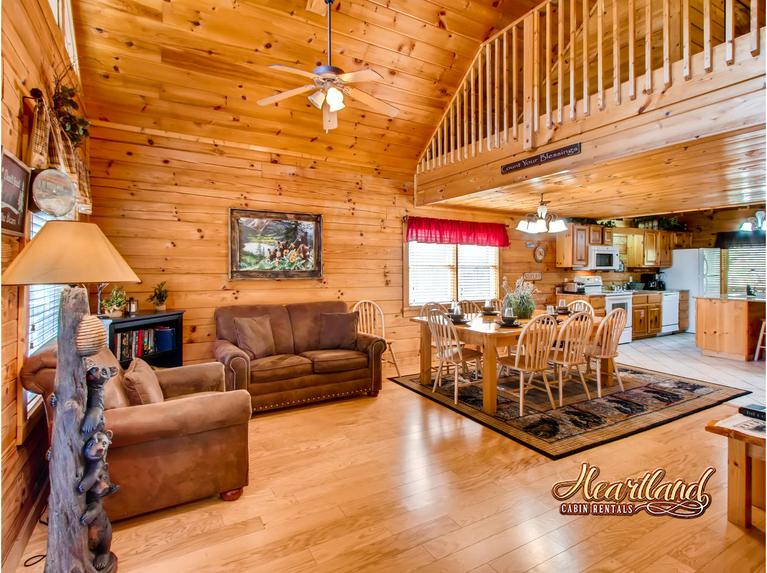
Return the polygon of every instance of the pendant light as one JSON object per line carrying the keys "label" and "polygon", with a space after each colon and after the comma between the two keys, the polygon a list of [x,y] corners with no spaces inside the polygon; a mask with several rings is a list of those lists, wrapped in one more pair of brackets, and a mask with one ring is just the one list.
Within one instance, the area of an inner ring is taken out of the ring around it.
{"label": "pendant light", "polygon": [[548,211],[548,202],[543,201],[543,194],[541,194],[541,199],[536,211],[536,213],[530,213],[520,220],[516,228],[519,231],[532,234],[545,233],[559,233],[567,230],[567,226],[565,221],[554,214]]}

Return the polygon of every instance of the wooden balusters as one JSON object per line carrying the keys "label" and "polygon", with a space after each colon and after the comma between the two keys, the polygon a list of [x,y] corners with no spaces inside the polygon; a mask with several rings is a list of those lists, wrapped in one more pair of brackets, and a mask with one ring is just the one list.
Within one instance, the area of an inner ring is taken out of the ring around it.
{"label": "wooden balusters", "polygon": [[652,93],[653,88],[652,67],[652,0],[645,0],[645,85],[644,92],[648,94]]}
{"label": "wooden balusters", "polygon": [[590,13],[588,4],[588,0],[583,0],[582,6],[583,8],[582,39],[582,63],[583,85],[583,105],[584,113],[587,117],[590,113],[589,71],[588,52],[589,19]]}
{"label": "wooden balusters", "polygon": [[485,106],[484,101],[484,90],[484,69],[482,59],[485,50],[484,46],[480,48],[478,55],[478,116],[477,120],[478,126],[478,152],[482,152],[484,149],[484,110]]}
{"label": "wooden balusters", "polygon": [[682,24],[683,74],[685,79],[689,80],[691,76],[691,56],[690,31],[689,0],[682,0]]}
{"label": "wooden balusters", "polygon": [[514,26],[512,29],[512,135],[514,140],[518,139],[518,63],[517,52],[518,54],[518,27]]}
{"label": "wooden balusters", "polygon": [[662,0],[663,4],[662,39],[663,37],[663,79],[665,88],[671,86],[671,40],[670,35],[671,31],[670,18],[670,11],[669,0]]}
{"label": "wooden balusters", "polygon": [[455,123],[455,119],[454,106],[451,104],[450,111],[450,162],[453,163],[455,162],[455,149],[457,145],[456,136]]}
{"label": "wooden balusters", "polygon": [[575,55],[576,33],[576,5],[575,0],[570,0],[570,13],[569,58],[569,78],[570,82],[569,86],[570,104],[570,117],[573,121],[576,116],[575,74]]}
{"label": "wooden balusters", "polygon": [[[532,57],[533,75],[533,116],[532,121],[533,130],[537,132],[539,129],[540,105],[540,54],[541,50],[540,43],[540,14],[537,8],[533,10],[533,38],[532,45],[533,53]],[[527,54],[525,54],[527,60]]]}
{"label": "wooden balusters", "polygon": [[751,0],[750,7],[750,50],[752,55],[755,56],[759,54],[759,37],[760,33],[759,29],[758,10],[759,0]]}
{"label": "wooden balusters", "polygon": [[462,94],[463,114],[463,138],[464,158],[469,158],[469,148],[470,144],[469,139],[469,116],[468,112],[469,108],[468,98],[467,100],[468,92],[468,82],[464,82]]}
{"label": "wooden balusters", "polygon": [[545,54],[544,63],[546,75],[545,76],[545,109],[546,127],[551,128],[552,124],[551,79],[551,63],[552,43],[551,20],[551,2],[546,2],[545,17]]}
{"label": "wooden balusters", "polygon": [[621,103],[621,78],[620,55],[620,35],[619,31],[620,23],[618,6],[620,2],[612,0],[613,38],[613,88],[616,105]]}
{"label": "wooden balusters", "polygon": [[603,27],[604,5],[604,0],[597,0],[597,101],[599,110],[604,109],[605,104],[604,93],[603,66]]}
{"label": "wooden balusters", "polygon": [[509,125],[508,118],[508,48],[508,33],[506,30],[503,34],[503,84],[503,143],[507,144],[509,139],[508,134]]}
{"label": "wooden balusters", "polygon": [[712,55],[711,32],[711,0],[703,0],[703,49],[704,67],[705,71],[710,72],[712,69]]}
{"label": "wooden balusters", "polygon": [[492,75],[491,58],[492,56],[490,44],[485,44],[485,67],[486,71],[485,76],[485,110],[486,132],[487,141],[486,142],[486,149],[489,150],[493,148],[492,129],[492,85],[491,87]]}
{"label": "wooden balusters", "polygon": [[635,0],[628,0],[628,70],[629,92],[629,98],[633,101],[636,97],[635,43],[636,41],[635,14]]}
{"label": "wooden balusters", "polygon": [[728,65],[734,64],[734,0],[725,0],[725,60]]}
{"label": "wooden balusters", "polygon": [[[533,63],[535,59],[523,50],[523,149],[528,150],[532,149],[534,124],[533,123],[535,107],[533,102],[534,96],[534,91],[536,87],[534,77]],[[534,12],[525,17],[524,21],[523,36],[523,47],[533,45],[535,33],[535,20],[538,12]]]}
{"label": "wooden balusters", "polygon": [[558,31],[557,38],[557,123],[562,124],[563,120],[564,90],[563,83],[564,79],[563,66],[564,38],[564,25],[565,3],[561,1],[557,8],[558,21],[557,30]]}
{"label": "wooden balusters", "polygon": [[477,152],[476,106],[475,71],[474,65],[472,65],[470,76],[471,76],[470,86],[471,104],[470,108],[471,130],[471,153],[472,157],[476,156]]}
{"label": "wooden balusters", "polygon": [[494,144],[497,149],[500,145],[500,129],[499,125],[500,111],[500,76],[500,38],[496,38],[494,42],[494,100],[493,104],[494,118]]}

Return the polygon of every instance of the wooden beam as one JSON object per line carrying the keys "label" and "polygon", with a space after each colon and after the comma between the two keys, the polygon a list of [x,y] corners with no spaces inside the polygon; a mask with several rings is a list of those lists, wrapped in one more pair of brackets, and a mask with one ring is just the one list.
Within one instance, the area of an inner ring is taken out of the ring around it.
{"label": "wooden beam", "polygon": [[531,150],[533,146],[534,116],[535,108],[533,101],[533,93],[535,88],[533,66],[534,59],[530,53],[534,44],[534,14],[530,14],[524,19],[523,36],[523,130],[522,146],[524,150]]}
{"label": "wooden beam", "polygon": [[628,0],[628,34],[629,38],[628,45],[628,61],[629,71],[628,75],[629,87],[629,98],[632,100],[636,98],[636,78],[635,45],[636,39],[635,16],[635,0]]}

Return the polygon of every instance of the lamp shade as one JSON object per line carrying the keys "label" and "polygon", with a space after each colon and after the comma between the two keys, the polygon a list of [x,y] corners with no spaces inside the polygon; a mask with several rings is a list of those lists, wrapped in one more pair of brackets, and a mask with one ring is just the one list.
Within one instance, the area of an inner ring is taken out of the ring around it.
{"label": "lamp shade", "polygon": [[2,283],[10,285],[47,284],[65,284],[119,282],[137,283],[141,281],[106,237],[96,224],[71,221],[50,221],[44,225],[40,231],[12,262],[2,274]]}

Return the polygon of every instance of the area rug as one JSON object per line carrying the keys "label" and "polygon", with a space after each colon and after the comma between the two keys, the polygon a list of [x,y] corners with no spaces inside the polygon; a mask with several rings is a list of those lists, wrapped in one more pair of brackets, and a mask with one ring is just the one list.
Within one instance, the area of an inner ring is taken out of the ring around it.
{"label": "area rug", "polygon": [[[668,423],[680,418],[750,393],[746,391],[712,383],[634,367],[620,366],[625,391],[621,391],[616,382],[612,387],[603,388],[603,398],[596,398],[596,384],[593,374],[586,377],[592,399],[588,399],[578,379],[564,385],[564,406],[552,410],[546,392],[535,389],[526,392],[524,415],[519,417],[518,377],[503,377],[499,379],[496,415],[491,416],[482,411],[482,393],[481,378],[471,385],[459,386],[459,403],[454,405],[452,376],[443,379],[443,386],[433,393],[432,386],[421,385],[417,374],[390,379],[396,383],[439,403],[553,459],[560,458]],[[553,385],[552,390],[556,401],[558,392]]]}

